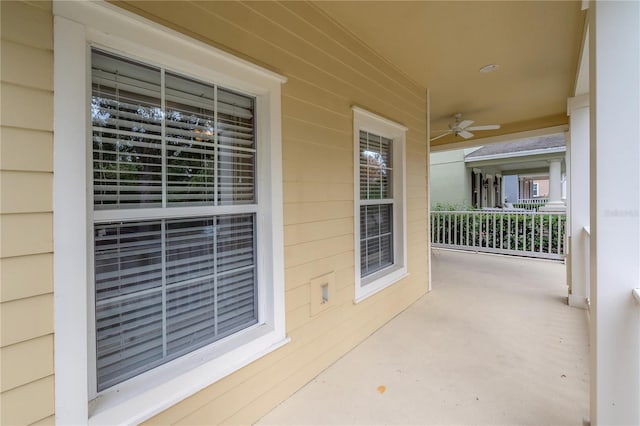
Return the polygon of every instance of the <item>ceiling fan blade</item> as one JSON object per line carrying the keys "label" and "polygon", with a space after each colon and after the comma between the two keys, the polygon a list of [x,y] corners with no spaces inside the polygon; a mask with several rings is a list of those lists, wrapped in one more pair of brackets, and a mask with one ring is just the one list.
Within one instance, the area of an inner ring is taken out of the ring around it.
{"label": "ceiling fan blade", "polygon": [[468,127],[467,130],[471,130],[475,131],[477,130],[481,131],[486,130],[495,130],[500,129],[500,125],[482,125],[478,126]]}
{"label": "ceiling fan blade", "polygon": [[464,138],[464,139],[468,139],[474,136],[474,134],[466,130],[464,130],[457,133],[457,135],[458,135]]}
{"label": "ceiling fan blade", "polygon": [[440,135],[430,139],[430,141],[434,141],[435,140],[443,137],[447,135],[452,133],[452,131],[450,130]]}
{"label": "ceiling fan blade", "polygon": [[456,126],[459,130],[463,130],[472,125],[475,122],[472,120],[463,120],[463,121],[459,123],[458,122]]}

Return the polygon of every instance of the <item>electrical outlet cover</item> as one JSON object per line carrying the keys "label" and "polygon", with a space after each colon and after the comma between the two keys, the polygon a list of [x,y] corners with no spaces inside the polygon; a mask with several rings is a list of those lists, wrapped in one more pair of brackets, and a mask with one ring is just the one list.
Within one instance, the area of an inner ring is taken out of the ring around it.
{"label": "electrical outlet cover", "polygon": [[335,272],[333,271],[318,277],[314,278],[310,281],[310,302],[311,316],[315,316],[319,313],[328,309],[335,304],[336,293],[335,288]]}

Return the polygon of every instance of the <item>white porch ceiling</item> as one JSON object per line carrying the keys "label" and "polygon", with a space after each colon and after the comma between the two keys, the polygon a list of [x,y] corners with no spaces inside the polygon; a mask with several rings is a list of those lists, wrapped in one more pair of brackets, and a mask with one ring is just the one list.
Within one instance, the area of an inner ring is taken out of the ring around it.
{"label": "white porch ceiling", "polygon": [[[475,120],[476,124],[501,124],[503,128],[497,131],[476,132],[476,137],[493,136],[567,124],[566,101],[574,92],[585,18],[580,1],[316,1],[316,5],[420,85],[431,90],[432,137],[446,129],[453,113],[462,112],[465,118]],[[499,69],[493,73],[481,74],[478,70],[486,64],[499,64]],[[463,139],[451,136],[436,140],[435,145],[459,142]]]}

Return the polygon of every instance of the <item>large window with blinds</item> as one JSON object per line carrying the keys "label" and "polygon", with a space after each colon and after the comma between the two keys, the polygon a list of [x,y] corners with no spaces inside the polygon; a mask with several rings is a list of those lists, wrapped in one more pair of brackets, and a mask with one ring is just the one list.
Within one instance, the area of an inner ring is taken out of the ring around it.
{"label": "large window with blinds", "polygon": [[355,202],[356,255],[356,300],[366,297],[382,289],[396,281],[406,274],[405,216],[404,135],[406,130],[403,126],[363,110],[354,107],[354,142],[356,181]]}
{"label": "large window with blinds", "polygon": [[96,377],[97,391],[103,390],[258,323],[257,210],[256,175],[257,171],[256,104],[254,97],[207,82],[93,48],[91,55],[91,100],[93,215],[93,251]]}
{"label": "large window with blinds", "polygon": [[54,2],[54,16],[54,218],[54,259],[56,364],[56,421],[61,424],[139,424],[286,344],[282,180],[282,132],[281,89],[286,77],[130,13],[108,2]]}

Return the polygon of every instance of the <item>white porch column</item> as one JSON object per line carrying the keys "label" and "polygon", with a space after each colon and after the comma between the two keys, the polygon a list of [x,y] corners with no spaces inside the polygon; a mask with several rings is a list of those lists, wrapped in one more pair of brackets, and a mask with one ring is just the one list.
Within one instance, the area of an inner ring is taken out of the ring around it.
{"label": "white porch column", "polygon": [[585,258],[586,252],[587,237],[584,227],[589,225],[589,191],[588,187],[589,177],[589,94],[568,99],[567,107],[570,123],[570,131],[567,143],[567,169],[570,173],[568,180],[568,211],[569,215],[568,226],[569,247],[568,266],[570,288],[569,297],[569,304],[575,307],[586,308],[588,295],[587,282],[587,271],[588,265]]}
{"label": "white porch column", "polygon": [[590,5],[590,89],[591,123],[590,141],[591,149],[590,213],[591,229],[591,387],[591,420],[593,425],[640,425],[640,305],[634,301],[632,290],[640,286],[640,130],[640,1],[592,1]]}
{"label": "white porch column", "polygon": [[562,183],[561,178],[561,167],[562,159],[558,158],[559,159],[551,159],[549,169],[549,202],[539,210],[542,211],[565,211],[566,207],[561,198]]}
{"label": "white porch column", "polygon": [[550,181],[549,194],[549,199],[550,203],[561,203],[561,159],[550,159],[549,176]]}

